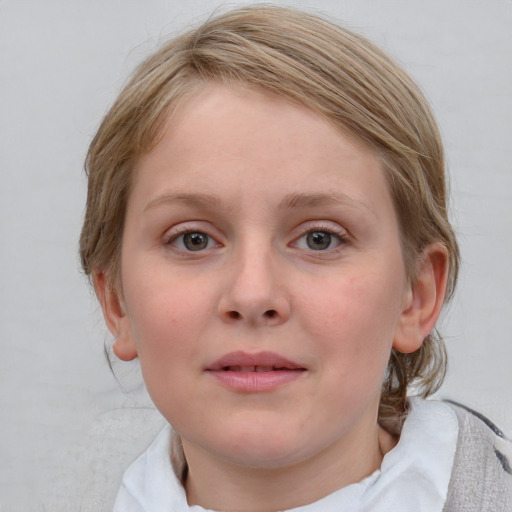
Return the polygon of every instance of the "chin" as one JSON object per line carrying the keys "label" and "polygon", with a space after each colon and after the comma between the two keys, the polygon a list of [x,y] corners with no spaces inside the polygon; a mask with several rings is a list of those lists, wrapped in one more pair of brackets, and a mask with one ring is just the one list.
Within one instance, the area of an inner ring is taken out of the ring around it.
{"label": "chin", "polygon": [[214,448],[218,455],[233,464],[240,466],[265,469],[278,469],[296,464],[308,458],[308,454],[304,453],[304,447],[308,446],[311,451],[311,441],[294,436],[287,428],[276,429],[274,424],[274,428],[270,427],[257,431],[253,429],[245,429],[244,431],[232,432],[220,446],[218,442]]}

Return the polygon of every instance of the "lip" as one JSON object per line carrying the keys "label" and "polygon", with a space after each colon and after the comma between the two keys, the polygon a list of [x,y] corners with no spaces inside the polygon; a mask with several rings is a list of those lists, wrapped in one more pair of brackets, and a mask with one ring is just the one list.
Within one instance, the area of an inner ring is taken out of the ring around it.
{"label": "lip", "polygon": [[225,386],[235,391],[248,393],[261,392],[268,392],[301,378],[308,371],[305,367],[276,353],[268,351],[252,354],[241,351],[227,353],[204,370]]}

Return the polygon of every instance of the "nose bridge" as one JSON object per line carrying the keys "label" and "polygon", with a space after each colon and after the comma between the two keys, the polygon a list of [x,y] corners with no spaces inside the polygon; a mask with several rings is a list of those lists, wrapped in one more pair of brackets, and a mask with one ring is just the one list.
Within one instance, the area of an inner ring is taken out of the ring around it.
{"label": "nose bridge", "polygon": [[289,305],[280,275],[278,262],[279,257],[272,248],[272,242],[263,236],[247,237],[242,241],[234,252],[229,275],[229,282],[221,302],[221,312],[225,319],[242,321],[244,320],[251,323],[277,324],[285,320],[289,314]]}
{"label": "nose bridge", "polygon": [[238,260],[234,266],[233,289],[236,295],[240,294],[240,299],[249,298],[263,300],[272,295],[272,289],[276,285],[274,276],[271,251],[268,247],[260,245],[253,247],[250,246],[241,248]]}

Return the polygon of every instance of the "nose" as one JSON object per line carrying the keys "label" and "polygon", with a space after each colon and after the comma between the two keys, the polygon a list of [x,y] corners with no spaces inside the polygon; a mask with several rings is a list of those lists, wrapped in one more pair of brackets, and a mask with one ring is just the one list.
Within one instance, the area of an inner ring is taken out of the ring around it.
{"label": "nose", "polygon": [[262,251],[255,248],[249,248],[242,254],[237,255],[231,263],[228,272],[229,276],[222,296],[219,302],[219,314],[224,322],[236,324],[244,324],[254,326],[277,326],[287,321],[290,315],[290,299],[286,292],[282,269],[277,258],[272,256],[271,251]]}

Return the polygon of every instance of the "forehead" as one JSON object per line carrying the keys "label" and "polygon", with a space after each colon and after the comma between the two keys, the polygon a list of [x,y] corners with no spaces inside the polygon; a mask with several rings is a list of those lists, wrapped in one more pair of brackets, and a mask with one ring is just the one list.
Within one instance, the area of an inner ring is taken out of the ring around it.
{"label": "forehead", "polygon": [[141,157],[136,166],[133,193],[147,202],[165,194],[189,193],[192,189],[203,194],[229,195],[232,200],[240,199],[251,193],[264,193],[282,203],[284,195],[300,195],[306,193],[314,195],[340,194],[365,204],[371,209],[378,195],[390,199],[381,163],[373,150],[335,127],[321,116],[308,108],[292,104],[278,96],[237,86],[208,84],[181,104],[168,120],[161,136],[153,149]]}

